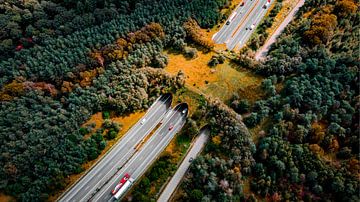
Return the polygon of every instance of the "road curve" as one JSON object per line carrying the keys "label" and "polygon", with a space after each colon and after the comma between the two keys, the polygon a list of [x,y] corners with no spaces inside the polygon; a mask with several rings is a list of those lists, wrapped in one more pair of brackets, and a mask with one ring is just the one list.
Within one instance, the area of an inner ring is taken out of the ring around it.
{"label": "road curve", "polygon": [[157,201],[158,202],[164,202],[169,201],[169,200],[176,189],[180,183],[183,177],[190,166],[191,162],[190,163],[190,158],[195,159],[197,155],[201,152],[207,141],[209,136],[210,132],[208,128],[203,128],[200,132],[200,134],[192,145],[189,151],[183,160],[181,164],[161,194]]}
{"label": "road curve", "polygon": [[[63,202],[73,202],[86,201],[101,187],[121,168],[136,151],[135,151],[134,147],[153,130],[160,121],[171,106],[172,96],[171,94],[165,94],[158,98],[152,105],[141,119],[118,141],[104,157],[97,162],[93,168],[88,172],[72,187],[59,198],[58,201]],[[142,124],[140,123],[143,118],[147,120]]]}
{"label": "road curve", "polygon": [[[116,175],[89,201],[113,201],[116,199],[111,195],[111,191],[125,174],[126,173],[130,174],[135,181],[139,179],[141,176],[167,146],[178,131],[182,128],[185,123],[187,115],[188,108],[187,104],[183,103],[178,105],[168,113],[171,113],[166,118],[158,129],[154,133],[146,143],[141,147],[140,151],[136,153]],[[168,130],[170,126],[173,126],[172,130]],[[184,111],[186,113],[181,113]]]}

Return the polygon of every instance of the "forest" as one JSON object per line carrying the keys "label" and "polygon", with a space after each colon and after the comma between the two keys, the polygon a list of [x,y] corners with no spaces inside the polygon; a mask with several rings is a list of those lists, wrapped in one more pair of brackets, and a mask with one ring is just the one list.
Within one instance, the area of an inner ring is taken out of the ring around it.
{"label": "forest", "polygon": [[[157,1],[143,0],[131,1],[101,0],[67,1],[46,1],[32,0],[30,1],[0,1],[1,36],[0,89],[0,133],[1,149],[0,190],[20,201],[45,201],[53,193],[63,189],[66,185],[65,178],[72,174],[81,172],[84,163],[97,157],[103,148],[107,138],[112,138],[113,133],[100,138],[103,131],[99,131],[88,137],[87,131],[80,126],[93,114],[100,111],[113,111],[119,115],[145,109],[163,92],[174,92],[184,85],[183,75],[170,76],[161,69],[167,62],[167,57],[161,53],[164,48],[180,42],[186,37],[182,24],[191,16],[203,27],[212,27],[220,17],[219,8],[225,4],[225,0],[206,1],[202,0],[174,0]],[[204,5],[208,12],[202,12]]]}
{"label": "forest", "polygon": [[[260,131],[255,135],[259,137],[255,147],[244,148],[237,145],[219,157],[213,159],[213,151],[217,154],[222,153],[223,143],[228,147],[238,140],[230,135],[229,131],[235,130],[237,124],[225,122],[231,115],[219,116],[211,120],[221,122],[213,125],[212,139],[203,155],[197,158],[183,184],[178,200],[187,201],[256,201],[262,199],[273,201],[359,201],[359,173],[360,169],[359,158],[359,69],[359,14],[356,2],[351,0],[326,1],[308,0],[300,10],[296,17],[281,35],[277,42],[272,46],[264,62],[253,61],[250,50],[243,50],[234,61],[265,77],[261,85],[266,96],[253,104],[235,93],[228,105],[235,111],[243,116],[243,121],[249,129],[260,127]],[[237,148],[242,152],[248,150],[252,155],[247,166],[237,163],[232,152]],[[241,140],[246,142],[249,137],[244,133],[236,132]],[[248,183],[252,192],[244,192]],[[231,137],[232,143],[224,143],[226,139]],[[216,146],[216,142],[221,142],[221,146]],[[209,113],[215,109],[211,108]]]}
{"label": "forest", "polygon": [[[82,125],[95,113],[102,112],[105,120],[110,114],[124,115],[147,109],[160,94],[167,92],[175,93],[185,87],[185,75],[181,72],[172,77],[162,69],[168,65],[168,57],[163,50],[172,50],[183,54],[190,58],[196,58],[196,49],[209,53],[215,45],[203,37],[197,30],[212,28],[227,17],[220,10],[229,6],[229,0],[67,0],[0,1],[0,146],[0,191],[21,201],[46,201],[53,194],[63,190],[67,185],[66,177],[84,171],[83,164],[97,158],[109,140],[114,138],[121,129],[120,125],[105,121],[99,130],[93,131],[93,125]],[[238,66],[247,68],[264,78],[260,86],[264,96],[254,102],[239,96],[240,92],[234,92],[232,99],[225,103],[213,98],[205,98],[188,121],[183,133],[196,133],[200,122],[206,122],[211,130],[211,137],[201,155],[194,160],[182,184],[176,199],[180,201],[255,201],[259,200],[280,201],[359,201],[360,139],[359,134],[359,46],[360,16],[357,3],[353,0],[307,0],[294,19],[272,46],[265,60],[258,62],[252,58],[254,50],[264,43],[265,37],[263,30],[271,26],[274,17],[281,7],[281,0],[277,3],[267,19],[262,22],[253,41],[231,61]],[[175,169],[159,162],[153,169],[157,171]],[[211,67],[227,58],[220,55],[209,62]],[[142,192],[134,196],[144,201],[150,200]],[[157,177],[151,176],[142,184],[149,184],[148,180]],[[168,162],[166,155],[162,160]]]}

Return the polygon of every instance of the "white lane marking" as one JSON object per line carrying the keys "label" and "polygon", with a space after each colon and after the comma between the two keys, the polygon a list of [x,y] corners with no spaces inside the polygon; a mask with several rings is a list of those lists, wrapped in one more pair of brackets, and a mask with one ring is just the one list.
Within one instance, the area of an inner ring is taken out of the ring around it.
{"label": "white lane marking", "polygon": [[[250,37],[255,30],[258,25],[257,22],[259,22],[259,19],[263,18],[265,15],[267,11],[267,9],[263,9],[261,5],[263,4],[259,4],[259,6],[251,17],[252,18],[256,17],[254,23],[250,23],[253,24],[257,24],[254,29],[249,31],[249,32],[244,34],[241,38],[239,38],[237,37],[241,34],[237,34],[235,38],[234,36],[234,43],[230,43],[230,45],[229,49],[233,49],[236,48],[237,50],[241,48],[245,43],[242,44],[242,46],[237,46],[239,45],[235,42],[238,41],[235,39],[238,38],[238,40],[246,42]],[[259,15],[256,15],[256,13],[259,13]],[[234,44],[235,43],[235,46],[233,46]],[[272,3],[271,1],[270,5]]]}
{"label": "white lane marking", "polygon": [[[126,134],[123,139],[118,142],[120,143],[115,146],[113,151],[117,150],[116,154],[120,152],[122,150],[119,148],[125,147],[125,145],[130,141],[128,140],[133,140],[131,133],[135,133],[141,129],[141,127],[134,127],[140,122],[137,122]],[[79,184],[81,184],[84,186],[76,187],[75,190],[70,193],[70,196],[65,195],[58,201],[62,201],[68,198],[73,198],[75,194],[79,191],[86,185],[87,185],[92,178],[88,177],[86,178],[82,178],[86,180],[84,182],[80,181],[79,180]],[[116,155],[113,154],[112,158],[105,158],[107,159],[103,162],[102,163],[103,158],[99,163],[100,167],[96,167],[96,166],[87,174],[95,175],[100,171],[107,165],[108,165],[109,161],[112,161]],[[150,117],[149,119],[155,115],[160,109],[161,105],[152,112],[152,108],[156,106],[157,104],[161,104],[160,98],[164,96],[160,96],[151,106],[143,117],[151,116]],[[172,96],[167,96],[164,102],[166,104],[167,100]],[[111,168],[109,172],[104,175],[107,175],[111,170]]]}
{"label": "white lane marking", "polygon": [[[119,162],[123,162],[124,157],[125,159],[128,157],[125,157],[134,151],[131,149],[129,150],[128,150],[126,154],[122,156],[123,157],[119,160],[117,161]],[[149,134],[157,124],[147,130],[144,134]],[[109,177],[107,175],[114,170],[114,167],[112,168],[104,175],[103,180],[105,177]],[[104,181],[98,181],[100,182],[96,183],[94,187],[96,187],[101,183]],[[141,142],[143,138],[144,138],[144,136],[147,136],[145,135],[143,135],[142,138],[137,141],[137,142]],[[115,168],[117,167],[116,165]]]}
{"label": "white lane marking", "polygon": [[[215,39],[217,41],[221,40],[222,36],[227,32],[225,31],[227,31],[233,26],[230,26],[226,25],[226,21],[227,22],[226,20],[223,26],[220,30],[219,33],[220,31],[220,36],[216,38],[219,38],[217,39],[219,40]],[[245,7],[240,7],[241,3],[239,3],[235,9],[234,9],[232,13],[234,12],[241,13],[242,8],[245,9]],[[237,16],[232,20],[235,21],[236,21],[239,15],[239,18],[240,16],[239,14],[238,16]],[[221,41],[219,42],[216,43],[222,43]]]}
{"label": "white lane marking", "polygon": [[[233,24],[226,25],[226,22],[228,21],[226,21],[220,31],[219,30],[220,35],[217,38],[219,39],[215,39],[215,42],[221,44],[219,43],[223,43],[224,40],[220,40],[222,39],[224,35],[228,35],[228,32],[232,30],[233,28],[234,30]],[[237,21],[237,18],[241,17],[239,16],[241,15],[237,15],[237,17],[236,15],[233,21]],[[235,12],[239,12],[236,10],[232,11]],[[225,40],[227,39],[226,37]]]}
{"label": "white lane marking", "polygon": [[[243,30],[242,29],[244,24],[246,28],[247,23],[248,23],[250,19],[252,19],[254,15],[256,15],[257,12],[259,7],[256,6],[258,5],[262,5],[257,3],[259,3],[259,0],[252,4],[256,4],[252,6],[251,6],[250,10],[245,14],[245,18],[243,19],[242,20],[238,26],[237,27],[237,31],[236,29],[234,34],[234,31],[231,35],[233,40],[230,43],[227,47],[229,50],[233,50],[236,45],[236,38],[238,38],[238,37]],[[254,10],[255,8],[255,12]],[[247,20],[248,18],[249,20]],[[261,9],[261,6],[260,7]]]}
{"label": "white lane marking", "polygon": [[[145,151],[147,146],[151,144],[154,140],[155,142],[158,132],[155,132],[150,138],[144,145],[139,152],[135,154],[136,155],[132,157],[121,170],[122,171],[118,173],[124,173],[124,171],[127,171],[132,165],[135,160]],[[117,181],[116,177],[115,179],[113,179],[105,185],[102,189],[106,189],[98,196],[96,194],[92,200],[94,201],[98,201],[101,198],[103,198],[104,194],[108,194],[107,191],[108,189],[112,187],[115,181]],[[163,123],[157,131],[161,131],[166,125],[167,127],[167,123],[169,123],[172,117],[176,114],[176,110],[179,106],[177,105],[171,112],[173,113],[167,121],[166,121],[164,125]]]}
{"label": "white lane marking", "polygon": [[[152,155],[154,156],[150,155],[154,153],[158,153],[158,151],[156,151],[159,147],[162,148],[163,148],[168,144],[158,144],[148,156],[138,167],[138,169],[143,169],[143,164],[147,164],[150,162],[147,162],[150,157],[150,159],[154,159],[158,156],[156,155]],[[173,132],[172,135],[165,136],[160,143],[167,142],[167,140],[171,140],[173,135],[177,133],[176,128],[178,128],[178,123],[182,121],[182,117],[181,114],[179,120],[176,121],[175,127],[172,132]],[[140,176],[136,176],[135,173],[137,170],[134,173],[134,177],[138,177]],[[160,151],[162,150],[161,148]]]}
{"label": "white lane marking", "polygon": [[[226,22],[221,29],[220,32],[223,30],[224,30],[220,35],[218,38],[219,38],[219,40],[224,36],[222,35],[230,35],[230,37],[231,39],[232,31],[238,27],[239,24],[236,24],[237,26],[233,26],[234,24],[226,25]],[[251,6],[251,4],[250,3],[245,5],[241,7],[240,8],[241,3],[239,3],[237,7],[233,12],[237,12],[238,14],[234,19],[233,21],[235,22],[239,19],[240,20],[242,12],[241,10],[244,10],[249,11],[249,9]],[[225,43],[222,41],[225,41],[227,39],[229,39],[229,36],[227,36],[225,39],[225,40],[219,41],[217,43]],[[230,34],[228,32],[226,31],[230,31]],[[245,14],[246,15],[248,12],[245,13]],[[247,7],[249,8],[246,8]],[[232,29],[229,29],[230,28]]]}

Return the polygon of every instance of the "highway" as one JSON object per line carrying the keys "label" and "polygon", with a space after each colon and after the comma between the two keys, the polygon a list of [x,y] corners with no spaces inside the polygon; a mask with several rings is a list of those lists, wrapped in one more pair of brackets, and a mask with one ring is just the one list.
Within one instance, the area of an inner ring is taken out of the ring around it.
{"label": "highway", "polygon": [[[111,191],[125,174],[128,173],[136,182],[147,169],[156,159],[166,147],[170,142],[177,132],[179,132],[185,123],[188,111],[188,106],[184,103],[178,105],[173,109],[168,112],[169,114],[165,117],[163,122],[160,126],[149,139],[145,143],[141,148],[126,164],[122,169],[118,171],[116,175],[91,198],[90,201],[115,201],[115,198],[112,196]],[[174,127],[170,130],[170,126]]]}
{"label": "highway", "polygon": [[259,49],[255,55],[255,59],[258,60],[264,59],[272,44],[275,43],[276,40],[279,35],[280,37],[280,35],[285,28],[291,21],[295,16],[295,15],[299,9],[299,8],[303,6],[305,2],[305,0],[299,0],[295,7],[294,7],[286,17],[277,28],[274,33],[270,36],[263,46]]}
{"label": "highway", "polygon": [[[87,201],[92,195],[112,178],[119,169],[136,153],[135,146],[141,142],[157,125],[171,106],[172,98],[172,94],[165,94],[156,100],[141,119],[122,137],[102,159],[98,161],[92,169],[88,172],[74,185],[59,198],[58,201],[63,202],[72,202]],[[146,119],[143,124],[140,122],[144,119]]]}
{"label": "highway", "polygon": [[169,201],[169,200],[176,189],[180,183],[183,177],[190,166],[191,162],[190,163],[190,158],[195,159],[197,155],[201,152],[207,141],[210,134],[209,128],[205,128],[201,130],[199,135],[196,139],[194,143],[191,147],[189,151],[183,160],[181,164],[174,175],[164,189],[161,194],[157,201],[158,202],[164,202]]}
{"label": "highway", "polygon": [[[242,7],[240,3],[233,12],[237,13],[229,25],[224,24],[220,31],[216,33],[213,37],[213,41],[218,44],[222,44],[225,43],[228,50],[238,50],[244,46],[249,39],[251,35],[254,31],[261,20],[265,15],[267,11],[270,6],[275,1],[273,0],[270,1],[270,5],[269,4],[265,10],[263,7],[267,2],[267,0],[246,0]],[[251,28],[252,24],[255,27]]]}

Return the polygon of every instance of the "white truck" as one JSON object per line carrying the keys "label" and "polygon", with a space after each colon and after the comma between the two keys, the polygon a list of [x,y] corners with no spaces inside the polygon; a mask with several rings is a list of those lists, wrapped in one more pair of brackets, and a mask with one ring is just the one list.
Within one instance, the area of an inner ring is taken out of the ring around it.
{"label": "white truck", "polygon": [[266,4],[263,6],[263,9],[266,9],[270,4],[270,0],[267,0]]}
{"label": "white truck", "polygon": [[120,199],[121,196],[130,188],[134,181],[134,179],[130,177],[118,191],[115,195],[114,194],[115,199]]}
{"label": "white truck", "polygon": [[227,20],[226,25],[229,25],[234,18],[236,16],[237,12],[233,12],[228,19],[228,22]]}

